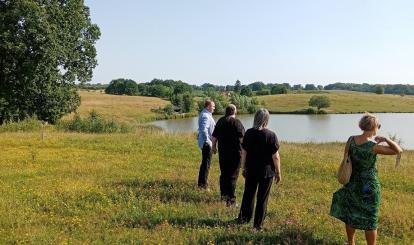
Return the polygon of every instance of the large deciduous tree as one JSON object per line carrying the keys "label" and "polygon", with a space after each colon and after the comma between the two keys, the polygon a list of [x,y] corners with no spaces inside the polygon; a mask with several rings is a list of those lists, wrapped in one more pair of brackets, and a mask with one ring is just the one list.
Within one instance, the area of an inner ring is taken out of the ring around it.
{"label": "large deciduous tree", "polygon": [[98,26],[91,22],[89,10],[85,5],[83,0],[0,0],[0,122],[21,120],[35,115],[40,119],[53,123],[66,114],[75,110],[80,105],[80,99],[75,87],[76,80],[83,83],[91,80],[93,68],[97,65],[95,43],[99,39],[100,33]]}
{"label": "large deciduous tree", "polygon": [[248,86],[242,86],[241,90],[240,95],[242,95],[250,97],[253,95],[252,89]]}
{"label": "large deciduous tree", "polygon": [[139,93],[139,89],[137,84],[134,80],[128,79],[124,79],[120,78],[122,79],[116,79],[111,81],[107,88],[105,89],[105,93],[109,94],[122,95],[138,95]]}
{"label": "large deciduous tree", "polygon": [[241,86],[242,86],[240,81],[238,79],[235,83],[234,88],[234,92],[236,93],[240,93],[241,91]]}

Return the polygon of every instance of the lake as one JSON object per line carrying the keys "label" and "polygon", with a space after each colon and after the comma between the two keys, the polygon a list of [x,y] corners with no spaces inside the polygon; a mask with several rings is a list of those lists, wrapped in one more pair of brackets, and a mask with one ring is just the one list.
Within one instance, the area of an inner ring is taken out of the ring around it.
{"label": "lake", "polygon": [[[359,120],[363,114],[339,114],[317,115],[301,115],[279,114],[271,114],[269,122],[269,128],[273,130],[281,141],[294,142],[333,142],[337,141],[341,142],[345,142],[350,135],[360,134],[358,124]],[[377,113],[376,115],[379,119],[382,126],[377,134],[387,136],[396,135],[398,139],[401,139],[403,148],[408,149],[414,149],[414,113]],[[158,126],[169,132],[195,132],[198,128],[198,117],[193,118],[166,120],[151,122],[151,124]],[[252,127],[253,121],[253,115],[238,115],[237,117],[241,120],[246,129]],[[215,116],[216,122],[221,116]]]}

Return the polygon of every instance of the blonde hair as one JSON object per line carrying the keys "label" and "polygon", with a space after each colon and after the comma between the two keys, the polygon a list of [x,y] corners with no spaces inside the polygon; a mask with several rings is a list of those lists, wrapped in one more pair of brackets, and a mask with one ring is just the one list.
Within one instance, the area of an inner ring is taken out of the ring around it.
{"label": "blonde hair", "polygon": [[360,129],[364,131],[370,131],[379,126],[380,125],[379,121],[377,117],[369,113],[365,113],[361,119],[360,118],[359,125]]}
{"label": "blonde hair", "polygon": [[256,129],[260,130],[267,127],[269,119],[269,113],[267,109],[261,108],[256,113],[254,119],[253,128]]}

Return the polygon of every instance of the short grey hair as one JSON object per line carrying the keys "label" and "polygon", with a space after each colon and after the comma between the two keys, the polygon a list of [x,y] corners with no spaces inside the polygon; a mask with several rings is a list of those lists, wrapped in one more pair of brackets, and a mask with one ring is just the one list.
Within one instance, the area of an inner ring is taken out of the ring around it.
{"label": "short grey hair", "polygon": [[266,109],[262,108],[258,110],[255,115],[254,118],[253,128],[256,129],[260,130],[267,127],[269,120],[269,116],[270,118],[269,111]]}

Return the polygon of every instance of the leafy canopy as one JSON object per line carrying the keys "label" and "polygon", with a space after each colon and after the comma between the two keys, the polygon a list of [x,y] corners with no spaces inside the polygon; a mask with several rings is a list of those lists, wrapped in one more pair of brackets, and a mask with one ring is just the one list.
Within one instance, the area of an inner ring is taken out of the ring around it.
{"label": "leafy canopy", "polygon": [[35,115],[40,119],[54,123],[65,114],[76,110],[80,103],[80,99],[75,87],[75,80],[84,83],[91,80],[93,68],[97,65],[95,43],[99,39],[100,33],[98,26],[91,22],[89,10],[85,5],[83,0],[0,0],[0,122],[21,120]]}
{"label": "leafy canopy", "polygon": [[137,83],[133,80],[129,79],[124,79],[120,78],[122,79],[113,79],[105,90],[105,93],[109,94],[122,95],[138,95],[138,87]]}

